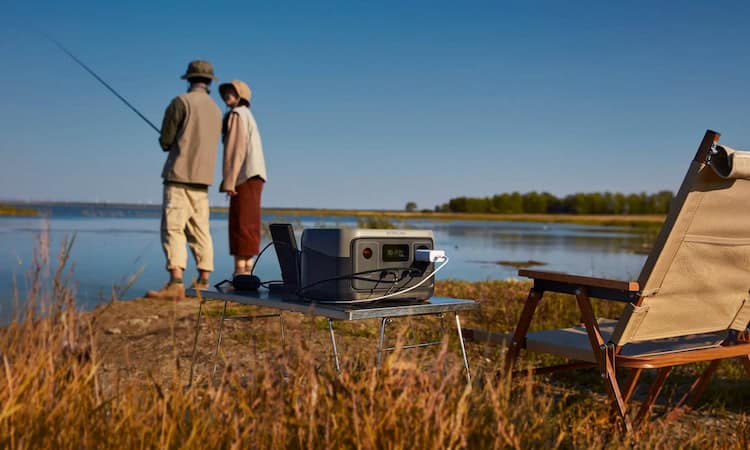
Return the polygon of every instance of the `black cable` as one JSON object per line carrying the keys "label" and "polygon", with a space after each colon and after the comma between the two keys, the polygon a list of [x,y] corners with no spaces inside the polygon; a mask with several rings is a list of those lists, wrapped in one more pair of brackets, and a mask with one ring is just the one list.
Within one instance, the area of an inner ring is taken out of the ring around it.
{"label": "black cable", "polygon": [[387,290],[384,295],[390,295],[392,292],[394,288],[398,283],[400,281],[398,277],[398,274],[394,272],[390,272],[393,276],[394,278],[390,286]]}
{"label": "black cable", "polygon": [[[274,242],[272,241],[263,248],[256,257],[250,272],[249,276],[253,277],[254,270],[257,264],[257,263],[261,256]],[[221,286],[227,283],[234,285],[232,280],[226,280],[226,279],[214,285],[214,286],[218,291]],[[266,287],[267,283],[273,283],[271,282],[260,282],[259,278],[259,285]]]}
{"label": "black cable", "polygon": [[[340,276],[322,280],[310,284],[300,289],[295,294],[300,297],[314,302],[334,304],[341,303],[351,304],[353,302],[366,302],[368,299],[356,300],[331,300],[327,298],[322,298],[306,296],[301,294],[303,290],[318,284],[330,281],[334,281],[342,279],[357,279],[356,274],[363,274],[375,272],[382,272],[389,269],[379,269],[375,270],[372,270],[357,272],[353,274]],[[401,290],[407,288],[408,283],[412,281],[415,278],[414,273],[419,272],[421,276],[429,277],[432,273],[434,271],[422,272],[415,268],[408,268],[410,279],[405,285],[401,286]],[[397,293],[400,291],[396,291],[393,293]],[[382,294],[386,296],[390,294]]]}
{"label": "black cable", "polygon": [[259,253],[256,257],[252,267],[251,269],[250,276],[254,275],[254,270],[257,265],[258,261],[259,261],[261,256],[270,246],[274,244],[274,242],[272,241],[266,245]]}
{"label": "black cable", "polygon": [[[397,287],[398,282],[399,282],[405,279],[407,275],[405,274],[401,274],[403,275],[397,278],[399,279],[394,279],[393,283],[392,285],[384,295],[390,295],[395,287]],[[405,289],[408,285],[414,278],[414,276],[411,276],[409,280],[407,282],[400,286],[400,289]],[[411,273],[411,271],[409,271],[409,276]],[[397,290],[396,293],[398,292]]]}
{"label": "black cable", "polygon": [[[350,274],[333,277],[316,281],[305,286],[297,290],[297,295],[304,297],[302,294],[303,291],[308,289],[319,284],[332,281],[345,280],[358,279],[357,276],[372,273],[380,273],[394,269],[398,270],[401,268],[382,268],[370,270],[357,272]],[[364,279],[366,281],[377,282],[373,279]],[[422,275],[429,275],[429,272],[423,272]],[[410,270],[419,270],[411,268]]]}

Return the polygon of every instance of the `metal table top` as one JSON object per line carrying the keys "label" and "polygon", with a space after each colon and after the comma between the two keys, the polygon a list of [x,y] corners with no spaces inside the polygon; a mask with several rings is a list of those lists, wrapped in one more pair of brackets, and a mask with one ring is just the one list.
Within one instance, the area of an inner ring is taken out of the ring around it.
{"label": "metal table top", "polygon": [[[423,315],[479,309],[479,303],[473,300],[449,298],[445,297],[432,297],[428,301],[411,303],[400,301],[385,301],[372,304],[339,304],[317,303],[297,299],[293,300],[284,299],[281,292],[272,292],[264,288],[257,291],[235,291],[231,288],[201,290],[201,297],[209,299],[225,300],[238,303],[272,308],[315,315],[335,320],[358,320],[376,318]],[[197,296],[196,290],[191,288],[186,290],[186,295]]]}

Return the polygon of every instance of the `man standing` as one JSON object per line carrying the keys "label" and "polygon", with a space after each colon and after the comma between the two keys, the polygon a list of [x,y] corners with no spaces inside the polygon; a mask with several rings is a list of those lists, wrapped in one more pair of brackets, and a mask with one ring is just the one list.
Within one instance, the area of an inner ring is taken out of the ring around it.
{"label": "man standing", "polygon": [[164,182],[161,229],[161,239],[167,262],[166,267],[171,276],[169,282],[160,290],[147,292],[145,297],[179,299],[184,298],[185,292],[183,273],[187,264],[186,243],[190,246],[199,272],[195,288],[207,288],[210,274],[213,270],[213,247],[209,227],[208,187],[212,184],[219,140],[221,131],[221,111],[209,94],[210,83],[216,79],[211,65],[208,61],[197,60],[189,63],[186,73],[181,78],[189,81],[189,91],[173,99],[165,111],[160,138],[160,145],[168,155],[162,174]]}

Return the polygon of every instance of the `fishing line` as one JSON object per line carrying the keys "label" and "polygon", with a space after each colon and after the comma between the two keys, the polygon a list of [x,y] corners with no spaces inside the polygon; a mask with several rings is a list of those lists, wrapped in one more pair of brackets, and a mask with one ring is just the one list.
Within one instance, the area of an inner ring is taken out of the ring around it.
{"label": "fishing line", "polygon": [[52,42],[61,50],[65,53],[84,69],[111,92],[158,133],[161,133],[160,129],[156,126],[121,95],[104,80],[100,77],[91,69],[58,41],[46,33],[40,32],[41,34]]}

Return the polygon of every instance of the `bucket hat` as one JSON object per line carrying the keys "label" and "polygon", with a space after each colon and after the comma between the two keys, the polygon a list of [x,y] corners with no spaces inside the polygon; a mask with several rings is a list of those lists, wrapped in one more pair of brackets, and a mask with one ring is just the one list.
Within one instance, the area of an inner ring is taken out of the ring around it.
{"label": "bucket hat", "polygon": [[233,80],[230,82],[221,84],[219,87],[219,91],[222,95],[228,88],[232,87],[236,92],[240,98],[245,100],[250,103],[252,92],[248,85],[244,82],[240,80]]}
{"label": "bucket hat", "polygon": [[202,60],[194,60],[189,63],[185,74],[181,76],[181,79],[188,79],[196,77],[208,78],[214,80],[219,80],[214,75],[213,67],[208,61]]}

